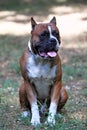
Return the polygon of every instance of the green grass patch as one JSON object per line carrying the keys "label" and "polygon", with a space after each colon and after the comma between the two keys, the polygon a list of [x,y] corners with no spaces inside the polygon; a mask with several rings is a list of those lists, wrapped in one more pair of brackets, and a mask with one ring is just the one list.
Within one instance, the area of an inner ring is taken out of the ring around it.
{"label": "green grass patch", "polygon": [[80,78],[81,79],[87,79],[87,67],[83,65],[82,67],[82,64],[78,65],[79,64],[75,65],[77,64],[72,65],[68,65],[64,64],[66,65],[62,65],[63,71],[63,81],[65,82],[69,80],[76,80]]}

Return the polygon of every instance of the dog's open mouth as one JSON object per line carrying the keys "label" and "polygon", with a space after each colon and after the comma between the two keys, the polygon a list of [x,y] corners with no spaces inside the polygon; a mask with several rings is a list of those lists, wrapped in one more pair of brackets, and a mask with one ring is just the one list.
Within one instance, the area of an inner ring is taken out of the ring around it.
{"label": "dog's open mouth", "polygon": [[48,51],[50,52],[41,52],[38,54],[42,57],[49,58],[47,57],[53,58],[57,56],[57,52],[53,51]]}

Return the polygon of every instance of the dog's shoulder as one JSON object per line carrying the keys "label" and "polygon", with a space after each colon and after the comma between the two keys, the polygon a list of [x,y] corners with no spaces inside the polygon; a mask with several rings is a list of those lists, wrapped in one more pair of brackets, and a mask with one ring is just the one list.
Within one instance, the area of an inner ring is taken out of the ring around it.
{"label": "dog's shoulder", "polygon": [[20,59],[20,66],[21,72],[23,77],[26,78],[26,72],[29,56],[30,58],[30,54],[28,48],[26,48],[21,58]]}

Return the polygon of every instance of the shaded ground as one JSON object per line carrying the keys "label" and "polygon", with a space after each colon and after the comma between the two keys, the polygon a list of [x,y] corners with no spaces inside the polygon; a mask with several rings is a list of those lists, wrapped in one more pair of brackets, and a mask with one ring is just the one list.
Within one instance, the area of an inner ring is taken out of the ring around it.
{"label": "shaded ground", "polygon": [[52,1],[46,1],[44,0],[40,1],[38,0],[32,3],[33,2],[24,3],[24,1],[21,3],[17,0],[13,3],[7,0],[6,4],[2,1],[0,8],[0,130],[34,130],[30,125],[30,121],[28,118],[24,119],[21,116],[19,103],[18,98],[18,89],[21,83],[22,79],[20,73],[19,60],[25,48],[26,48],[29,37],[30,27],[30,17],[33,16],[38,21],[49,21],[55,14],[57,21],[61,34],[62,42],[60,50],[61,60],[62,58],[63,76],[63,84],[67,90],[69,95],[69,99],[62,113],[56,117],[57,122],[54,128],[50,128],[50,126],[46,126],[43,124],[41,128],[35,128],[38,130],[50,130],[48,129],[59,130],[86,130],[87,128],[87,9],[86,5],[85,0],[81,1],[77,0],[75,2],[70,0],[60,1],[56,0]]}

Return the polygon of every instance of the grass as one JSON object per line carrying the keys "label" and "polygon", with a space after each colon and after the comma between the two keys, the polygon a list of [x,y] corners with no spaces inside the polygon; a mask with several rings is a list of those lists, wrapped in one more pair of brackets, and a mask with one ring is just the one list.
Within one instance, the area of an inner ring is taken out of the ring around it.
{"label": "grass", "polygon": [[[27,45],[28,39],[28,35],[19,36],[11,35],[7,34],[9,35],[1,35],[0,38],[0,130],[52,130],[86,130],[87,128],[87,76],[87,51],[85,46],[86,44],[87,38],[85,33],[84,37],[83,35],[75,37],[72,41],[72,37],[71,39],[65,38],[63,40],[63,45],[61,46],[60,53],[62,59],[63,79],[63,84],[66,88],[68,92],[69,96],[68,102],[62,112],[56,115],[56,123],[55,127],[47,126],[43,123],[42,122],[42,126],[37,126],[39,127],[33,128],[30,124],[30,118],[25,118],[21,117],[21,112],[19,103],[18,92],[19,87],[22,81],[22,80],[20,72],[19,60],[21,56]],[[8,1],[3,7],[0,7],[1,10],[15,10],[17,14],[21,13],[25,14],[27,16],[29,11],[30,13],[31,11],[31,15],[36,15],[36,18],[37,17],[42,14],[44,18],[50,13],[50,8],[59,4],[56,0],[54,3],[52,2],[47,1],[35,2],[37,6],[35,8],[32,4],[32,2],[28,4],[23,6],[23,4],[19,5],[18,1],[15,1],[15,3],[12,3],[12,0],[8,5]],[[76,48],[73,48],[72,46],[76,45]],[[77,2],[77,3],[81,4],[81,1]],[[69,1],[67,0],[66,5],[68,1],[70,5],[71,5]],[[41,119],[45,118],[42,115]],[[61,6],[65,3],[63,2],[62,2]],[[42,11],[40,13],[40,11],[42,7]],[[44,7],[45,5],[46,3],[46,7]],[[80,11],[80,7],[78,7],[79,9]],[[66,41],[67,39],[67,43],[66,45]],[[74,1],[73,4],[75,4]]]}

